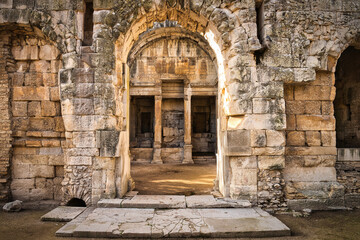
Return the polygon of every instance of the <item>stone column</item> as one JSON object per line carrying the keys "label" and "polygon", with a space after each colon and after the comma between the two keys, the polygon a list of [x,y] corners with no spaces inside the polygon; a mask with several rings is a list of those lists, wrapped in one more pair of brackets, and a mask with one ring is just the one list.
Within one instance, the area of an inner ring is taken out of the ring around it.
{"label": "stone column", "polygon": [[158,164],[162,164],[161,153],[162,133],[162,96],[155,96],[155,120],[154,137],[154,141],[153,150],[154,148],[153,155],[153,159],[151,163]]}
{"label": "stone column", "polygon": [[184,158],[183,163],[194,163],[192,157],[192,153],[191,134],[191,94],[187,93],[185,93],[189,91],[185,91],[184,100],[184,127],[185,131],[184,136]]}

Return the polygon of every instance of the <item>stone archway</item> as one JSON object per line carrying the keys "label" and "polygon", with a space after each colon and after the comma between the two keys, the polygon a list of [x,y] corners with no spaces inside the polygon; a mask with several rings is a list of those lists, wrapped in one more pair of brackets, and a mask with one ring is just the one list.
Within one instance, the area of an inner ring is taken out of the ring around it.
{"label": "stone archway", "polygon": [[[206,40],[200,35],[192,34],[179,27],[165,27],[151,29],[135,43],[128,57],[128,61],[130,68],[130,95],[133,101],[140,97],[149,97],[153,99],[144,99],[131,107],[130,122],[131,126],[130,135],[132,150],[135,158],[149,158],[140,154],[150,155],[153,151],[152,163],[162,163],[168,159],[174,163],[193,163],[192,150],[202,150],[198,146],[199,141],[216,143],[216,118],[215,101],[212,107],[208,106],[207,112],[203,108],[205,129],[201,130],[192,127],[193,118],[197,117],[191,112],[201,107],[192,106],[199,103],[191,98],[196,97],[217,97],[217,78],[215,58],[206,44]],[[155,129],[145,129],[142,122],[149,118],[154,118],[153,122],[147,122]],[[152,102],[151,106],[145,109],[146,102]],[[136,110],[140,111],[139,116],[135,116]],[[192,135],[194,130],[197,135]],[[214,117],[212,121],[209,116]],[[143,121],[140,115],[144,117]],[[205,136],[207,132],[209,136]],[[211,150],[215,153],[215,149]]]}
{"label": "stone archway", "polygon": [[[145,14],[138,16],[125,34],[121,34],[116,43],[116,64],[118,84],[123,87],[119,88],[120,98],[123,105],[123,109],[122,118],[129,119],[130,85],[129,71],[128,64],[128,57],[132,58],[130,49],[135,48],[140,48],[143,46],[134,44],[152,28],[158,24],[175,23],[179,25],[184,32],[188,32],[190,36],[200,34],[204,36],[207,41],[198,41],[200,45],[204,46],[212,52],[212,57],[216,62],[218,85],[215,96],[218,95],[217,104],[219,108],[217,126],[217,173],[217,180],[220,191],[225,195],[230,195],[228,179],[229,172],[228,165],[224,162],[229,150],[224,147],[226,135],[226,115],[241,110],[233,104],[230,100],[233,94],[228,92],[225,83],[227,76],[225,76],[225,67],[228,67],[225,62],[223,54],[229,50],[230,41],[219,33],[218,27],[204,17],[188,9],[185,11],[179,6],[176,8],[166,7],[159,11],[152,9],[146,10]],[[130,133],[130,127],[125,120],[125,123],[122,127],[124,131],[122,131],[123,137],[119,138],[125,141],[121,143],[122,147],[121,152],[121,173],[118,177],[123,187],[117,187],[118,192],[124,192],[124,186],[128,186],[128,179],[131,179],[130,174],[130,160],[128,152],[130,145],[128,141]],[[215,19],[219,25],[221,20],[229,20],[226,25],[237,20],[231,18],[231,13],[220,9],[218,13],[223,17],[220,19]],[[191,149],[190,156],[186,158],[191,160]],[[164,37],[167,33],[162,33]],[[185,156],[190,154],[183,153]],[[191,122],[191,116],[188,121]],[[192,105],[188,105],[190,109]],[[226,30],[222,28],[221,31]]]}

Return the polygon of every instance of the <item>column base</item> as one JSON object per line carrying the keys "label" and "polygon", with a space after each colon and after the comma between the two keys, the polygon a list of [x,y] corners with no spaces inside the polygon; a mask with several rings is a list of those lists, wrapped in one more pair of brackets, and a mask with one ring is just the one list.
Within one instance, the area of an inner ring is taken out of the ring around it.
{"label": "column base", "polygon": [[153,164],[163,164],[163,162],[161,158],[161,148],[154,148],[153,154],[153,158],[151,162]]}
{"label": "column base", "polygon": [[184,148],[184,158],[182,163],[185,164],[194,164],[194,162],[192,158],[192,145],[185,145]]}

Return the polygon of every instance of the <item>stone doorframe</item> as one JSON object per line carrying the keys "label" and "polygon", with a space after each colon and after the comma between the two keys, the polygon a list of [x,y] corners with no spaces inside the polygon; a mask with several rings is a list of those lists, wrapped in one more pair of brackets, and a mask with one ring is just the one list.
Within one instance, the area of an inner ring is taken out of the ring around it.
{"label": "stone doorframe", "polygon": [[[123,168],[123,172],[118,177],[119,183],[116,187],[118,196],[122,196],[128,189],[123,187],[129,186],[130,176],[130,159],[128,151],[129,127],[128,119],[129,115],[129,93],[130,89],[129,82],[129,69],[128,64],[133,58],[132,49],[140,49],[146,42],[141,43],[142,39],[148,37],[152,40],[158,37],[169,36],[166,30],[172,27],[176,30],[172,34],[186,34],[191,38],[197,35],[204,36],[206,41],[199,41],[200,45],[207,49],[216,63],[218,74],[217,103],[218,110],[217,115],[217,175],[216,184],[220,192],[225,196],[230,196],[236,198],[240,197],[256,202],[257,196],[257,157],[253,158],[250,171],[245,167],[236,166],[231,163],[251,154],[250,129],[254,128],[251,122],[257,121],[252,114],[252,97],[239,89],[249,88],[256,77],[255,70],[255,60],[252,55],[254,50],[261,48],[255,32],[249,32],[247,37],[254,39],[250,41],[251,47],[247,46],[249,42],[238,39],[236,29],[244,29],[242,25],[251,23],[240,23],[236,17],[226,9],[216,8],[213,19],[209,22],[209,16],[201,15],[205,13],[194,12],[187,6],[185,10],[180,6],[175,8],[166,7],[161,10],[154,9],[144,10],[143,14],[138,15],[126,29],[121,33],[115,44],[116,62],[116,90],[119,104],[122,110],[119,133],[125,137],[120,137],[124,142],[120,143],[119,153],[121,157],[117,160]],[[175,22],[179,26],[170,26],[165,30],[159,28],[158,32],[165,31],[157,35],[148,30],[155,28],[159,23],[164,25]],[[266,125],[265,121],[274,118],[278,119],[279,117],[267,115],[259,128],[273,129],[272,125]],[[160,98],[156,96],[155,107],[160,104]],[[251,63],[252,64],[244,64],[244,58]],[[280,118],[284,124],[284,114]],[[239,179],[239,171],[244,177]],[[237,52],[233,54],[235,47]],[[158,140],[155,135],[155,142]],[[110,10],[107,14],[112,14]],[[238,147],[239,143],[243,146]],[[184,99],[189,103],[191,101]]]}

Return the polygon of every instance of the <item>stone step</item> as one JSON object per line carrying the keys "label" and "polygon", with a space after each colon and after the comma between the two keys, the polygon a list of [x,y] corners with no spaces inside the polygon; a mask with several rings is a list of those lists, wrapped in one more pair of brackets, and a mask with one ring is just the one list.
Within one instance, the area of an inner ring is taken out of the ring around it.
{"label": "stone step", "polygon": [[216,156],[209,156],[203,155],[197,156],[193,155],[192,157],[195,164],[200,164],[211,163],[215,163],[216,161]]}
{"label": "stone step", "polygon": [[290,235],[290,229],[280,221],[259,208],[227,208],[205,209],[155,209],[149,208],[145,209],[133,208],[97,208],[91,212],[89,209],[72,221],[68,223],[56,232],[56,236],[63,237],[118,238],[116,237],[129,238],[151,238],[174,237],[215,237],[219,238],[228,237],[277,237]]}
{"label": "stone step", "polygon": [[86,208],[87,207],[77,207],[63,206],[59,206],[41,217],[41,220],[44,221],[66,222],[68,222],[72,220],[82,213]]}
{"label": "stone step", "polygon": [[97,203],[97,207],[104,208],[145,208],[166,209],[189,208],[247,208],[251,207],[251,203],[246,200],[236,200],[230,199],[216,198],[212,195],[195,195],[191,196],[177,195],[137,195],[133,197],[128,199],[102,199]]}

